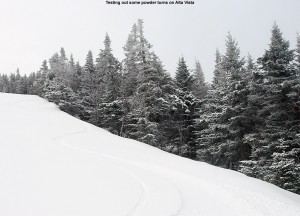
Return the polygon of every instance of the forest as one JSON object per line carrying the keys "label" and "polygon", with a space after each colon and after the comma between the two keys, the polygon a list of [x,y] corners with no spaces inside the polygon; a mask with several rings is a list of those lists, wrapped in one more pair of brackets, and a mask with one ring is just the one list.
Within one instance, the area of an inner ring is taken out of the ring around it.
{"label": "forest", "polygon": [[73,116],[107,130],[116,135],[140,141],[168,152],[195,160],[206,162],[216,166],[238,171],[250,176],[269,182],[289,191],[300,194],[300,35],[297,35],[297,45],[292,49],[276,23],[272,26],[270,41],[260,58],[254,60],[250,55],[242,58],[237,42],[230,33],[226,36],[225,45],[226,49],[223,55],[216,49],[214,76],[212,83],[206,83],[200,62],[196,60],[194,66],[189,67],[183,56],[179,57],[176,72],[174,78],[165,70],[163,64],[144,35],[143,20],[139,19],[133,26],[123,49],[125,57],[121,62],[112,53],[110,36],[105,34],[103,47],[94,59],[92,51],[88,52],[84,65],[74,61],[73,55],[68,56],[63,47],[49,59],[42,62],[41,67],[37,72],[21,76],[18,70],[10,75],[4,74],[0,75],[0,92],[37,95],[55,103],[62,110]]}

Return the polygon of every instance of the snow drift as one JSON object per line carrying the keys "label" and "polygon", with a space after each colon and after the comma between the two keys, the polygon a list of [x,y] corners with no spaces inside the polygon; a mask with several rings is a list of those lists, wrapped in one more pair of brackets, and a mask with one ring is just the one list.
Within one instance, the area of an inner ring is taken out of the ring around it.
{"label": "snow drift", "polygon": [[245,215],[254,216],[266,215],[277,216],[300,216],[300,196],[281,189],[272,185],[236,172],[215,167],[207,164],[186,159],[164,152],[142,143],[127,139],[118,137],[75,118],[61,111],[54,105],[36,96],[5,94],[1,93],[0,99],[0,215],[7,216],[91,216],[95,215],[116,216],[132,215],[137,216],[173,216],[177,215],[188,216],[241,216]]}

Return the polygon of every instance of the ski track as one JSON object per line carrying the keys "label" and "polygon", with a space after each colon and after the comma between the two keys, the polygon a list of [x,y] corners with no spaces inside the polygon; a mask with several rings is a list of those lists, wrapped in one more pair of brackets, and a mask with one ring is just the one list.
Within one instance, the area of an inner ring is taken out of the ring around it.
{"label": "ski track", "polygon": [[[135,166],[136,168],[140,168],[139,166],[133,165],[133,163],[105,154],[102,154],[98,152],[97,153],[81,148],[72,146],[72,144],[67,143],[66,140],[68,137],[85,133],[89,132],[88,131],[87,126],[82,126],[84,127],[83,129],[78,131],[60,135],[56,137],[53,138],[54,140],[67,147],[81,152],[84,153],[90,157],[97,159],[104,160],[104,158],[110,160],[114,162],[116,162],[129,165],[130,166]],[[141,191],[141,193],[138,201],[134,207],[134,208],[129,211],[130,212],[125,215],[127,216],[131,216],[140,215],[136,212],[143,209],[143,207],[147,201],[147,199],[149,188],[143,179],[139,177],[135,174],[122,166],[113,164],[113,166],[120,170],[129,175],[137,181],[140,187]],[[175,213],[170,215],[171,216],[178,216],[183,208],[183,197],[179,189],[173,183],[169,183],[168,182],[169,186],[173,187],[176,192],[180,198],[180,203],[178,208],[177,208]]]}
{"label": "ski track", "polygon": [[[141,169],[141,167],[129,161],[105,154],[102,154],[98,152],[96,153],[92,151],[78,147],[76,147],[66,141],[68,137],[79,135],[86,133],[88,133],[88,125],[84,125],[80,121],[82,129],[75,131],[63,134],[53,137],[54,141],[66,147],[83,153],[90,157],[98,160],[102,160],[107,159],[113,162],[115,162],[111,165],[125,173],[130,176],[138,183],[141,193],[140,193],[138,201],[132,209],[125,215],[128,216],[139,216],[138,212],[143,210],[143,208],[147,202],[149,187],[145,181],[140,177],[135,174],[131,171],[120,165],[114,164],[117,163],[125,164],[136,168]],[[182,194],[177,186],[173,183],[167,182],[168,185],[173,188],[174,192],[175,190],[180,200],[178,206],[174,213],[169,216],[179,216],[182,211],[184,204],[184,199]],[[38,98],[28,100],[21,100],[14,103],[14,105],[33,111],[34,109],[23,104],[24,103],[32,102],[36,102]],[[50,127],[55,127],[55,123],[53,121],[49,122]],[[164,180],[160,177],[160,181]],[[163,181],[166,182],[166,180]],[[145,170],[148,171],[150,170]]]}
{"label": "ski track", "polygon": [[[140,188],[141,192],[138,201],[135,205],[133,209],[132,209],[126,214],[124,215],[129,216],[134,216],[138,208],[143,205],[146,201],[147,192],[148,188],[141,178],[140,178],[127,169],[118,165],[113,164],[112,166],[113,166],[118,169],[130,176],[137,182]],[[75,147],[65,141],[69,136],[72,136],[85,133],[87,130],[85,126],[84,129],[80,130],[80,131],[63,134],[55,137],[53,139],[57,142],[68,148],[81,152],[92,158],[99,160],[104,160],[104,158],[109,158],[105,156],[100,154],[95,154],[94,152],[86,150],[81,148]]]}

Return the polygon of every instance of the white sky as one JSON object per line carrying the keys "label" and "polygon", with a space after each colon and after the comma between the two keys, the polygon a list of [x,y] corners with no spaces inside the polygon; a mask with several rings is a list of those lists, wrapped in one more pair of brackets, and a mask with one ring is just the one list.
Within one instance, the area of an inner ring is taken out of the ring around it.
{"label": "white sky", "polygon": [[214,67],[215,51],[218,47],[223,54],[226,34],[229,30],[239,43],[242,55],[246,56],[248,52],[255,58],[261,56],[268,47],[271,28],[275,20],[283,32],[284,37],[290,41],[293,49],[296,42],[296,34],[300,29],[300,0],[204,0],[195,2],[195,5],[137,5],[133,6],[125,5],[106,5],[105,1],[99,0],[0,0],[0,73],[14,73],[19,66],[21,74],[37,71],[40,67],[43,60],[49,58],[63,46],[68,55],[72,52],[75,58],[83,65],[89,48],[93,51],[94,58],[102,47],[106,31],[110,35],[114,54],[120,61],[124,57],[122,48],[134,22],[139,18],[144,20],[146,38],[154,46],[154,50],[162,60],[168,72],[174,75],[178,59],[182,54],[186,59],[190,69],[194,66],[195,58],[199,59],[205,74],[207,81],[211,80]]}

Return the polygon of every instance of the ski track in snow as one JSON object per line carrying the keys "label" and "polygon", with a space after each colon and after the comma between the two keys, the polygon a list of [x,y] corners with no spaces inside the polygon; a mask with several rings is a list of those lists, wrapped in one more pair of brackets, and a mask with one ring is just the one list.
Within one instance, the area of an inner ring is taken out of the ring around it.
{"label": "ski track in snow", "polygon": [[[93,158],[102,160],[107,159],[118,163],[125,164],[131,166],[135,166],[136,168],[140,168],[140,166],[137,166],[131,162],[123,160],[107,154],[102,154],[98,152],[96,153],[83,148],[73,146],[73,145],[67,142],[67,139],[72,136],[81,135],[86,133],[90,130],[88,129],[89,125],[85,125],[85,123],[81,123],[82,130],[75,131],[66,133],[53,137],[54,141],[68,148],[81,152],[86,155]],[[124,167],[125,166],[113,164],[114,167],[120,170],[133,178],[138,184],[140,188],[141,192],[138,201],[134,207],[125,215],[128,216],[138,216],[143,210],[144,205],[147,203],[147,199],[149,188],[146,183],[143,179]],[[168,182],[167,184],[177,193],[180,200],[177,209],[175,209],[174,213],[170,214],[170,216],[179,216],[183,208],[184,204],[184,199],[179,189],[174,183]],[[17,101],[14,105],[20,106],[26,109],[30,109],[30,107],[24,105],[29,102],[34,102],[37,100],[33,100],[23,100]],[[56,124],[52,121],[48,123],[54,128]],[[162,177],[159,182],[165,181]]]}
{"label": "ski track in snow", "polygon": [[[85,126],[82,130],[75,132],[64,134],[58,136],[53,138],[56,142],[58,142],[64,146],[73,150],[82,152],[82,153],[87,155],[90,157],[97,159],[104,160],[104,158],[105,158],[112,159],[104,155],[99,154],[95,154],[94,152],[86,150],[81,148],[75,147],[65,141],[69,136],[72,136],[81,134],[86,133],[88,129]],[[125,215],[128,216],[134,216],[137,209],[142,206],[145,201],[146,203],[146,199],[147,193],[145,192],[149,189],[148,188],[144,181],[140,178],[131,172],[129,170],[117,165],[112,165],[116,168],[129,175],[134,179],[135,179],[139,186],[141,191],[138,202],[136,204],[133,209],[132,209]]]}
{"label": "ski track in snow", "polygon": [[[63,134],[53,138],[54,140],[67,147],[81,152],[88,155],[88,156],[93,158],[102,160],[106,159],[110,160],[114,162],[122,163],[130,166],[134,166],[131,162],[122,160],[118,158],[108,155],[93,152],[82,148],[76,147],[66,141],[68,137],[86,133],[88,132],[88,125],[84,125],[82,130],[81,130],[74,132]],[[146,183],[143,179],[127,169],[123,166],[117,165],[114,164],[113,166],[129,175],[136,180],[140,187],[141,191],[141,193],[138,201],[134,207],[134,208],[129,211],[130,212],[125,215],[128,216],[133,216],[138,215],[140,214],[136,213],[139,209],[141,212],[143,207],[147,201],[147,199],[149,188]],[[174,214],[169,215],[171,216],[178,216],[180,213],[183,207],[183,199],[182,195],[180,191],[174,184],[168,182],[169,186],[170,186],[174,188],[180,198],[180,203]],[[160,179],[161,182],[164,179]]]}

